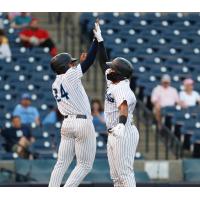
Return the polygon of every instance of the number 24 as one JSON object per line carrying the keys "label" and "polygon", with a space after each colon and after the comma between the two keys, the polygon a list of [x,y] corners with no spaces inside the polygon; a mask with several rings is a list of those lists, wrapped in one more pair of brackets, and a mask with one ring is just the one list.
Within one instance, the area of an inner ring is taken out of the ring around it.
{"label": "number 24", "polygon": [[65,98],[68,100],[69,99],[68,94],[64,89],[61,83],[60,87],[60,91],[61,97],[60,99],[58,96],[58,90],[55,88],[53,88],[53,90],[55,94],[56,95],[54,95],[58,103],[59,102],[61,101],[61,98]]}

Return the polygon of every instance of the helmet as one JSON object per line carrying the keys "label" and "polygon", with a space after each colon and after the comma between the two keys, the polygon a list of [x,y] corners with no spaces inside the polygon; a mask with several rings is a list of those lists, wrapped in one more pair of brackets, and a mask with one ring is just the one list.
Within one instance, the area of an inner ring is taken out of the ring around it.
{"label": "helmet", "polygon": [[54,72],[58,74],[62,74],[66,72],[69,68],[69,64],[72,62],[74,62],[78,60],[77,58],[72,58],[72,56],[70,54],[66,53],[62,53],[58,54],[51,59],[51,68]]}
{"label": "helmet", "polygon": [[115,70],[116,73],[124,77],[125,78],[130,78],[132,75],[133,71],[133,67],[131,63],[126,59],[121,57],[119,57],[115,58],[112,62],[106,62],[106,63],[111,69]]}

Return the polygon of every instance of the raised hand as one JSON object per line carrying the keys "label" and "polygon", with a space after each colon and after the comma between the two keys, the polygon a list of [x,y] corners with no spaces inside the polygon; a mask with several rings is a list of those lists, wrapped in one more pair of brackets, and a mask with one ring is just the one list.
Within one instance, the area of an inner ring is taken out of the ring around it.
{"label": "raised hand", "polygon": [[97,40],[98,42],[102,42],[103,40],[103,38],[101,34],[101,30],[99,24],[99,20],[97,19],[95,23],[95,28],[93,30],[94,36]]}

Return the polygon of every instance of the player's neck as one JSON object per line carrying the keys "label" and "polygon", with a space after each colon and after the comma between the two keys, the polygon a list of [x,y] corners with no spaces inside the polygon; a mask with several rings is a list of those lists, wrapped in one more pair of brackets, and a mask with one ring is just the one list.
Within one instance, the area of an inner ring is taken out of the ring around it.
{"label": "player's neck", "polygon": [[117,84],[121,81],[112,81],[113,84]]}

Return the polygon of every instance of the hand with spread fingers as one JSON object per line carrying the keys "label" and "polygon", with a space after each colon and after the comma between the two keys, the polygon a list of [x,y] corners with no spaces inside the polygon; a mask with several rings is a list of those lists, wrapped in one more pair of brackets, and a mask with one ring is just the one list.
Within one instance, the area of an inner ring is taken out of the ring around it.
{"label": "hand with spread fingers", "polygon": [[99,21],[97,19],[95,23],[95,28],[93,30],[94,35],[98,42],[102,42],[103,40],[103,38],[101,34],[101,30],[99,25]]}
{"label": "hand with spread fingers", "polygon": [[87,57],[87,53],[86,52],[82,52],[84,53],[81,53],[80,58],[80,63],[84,62],[85,61]]}

